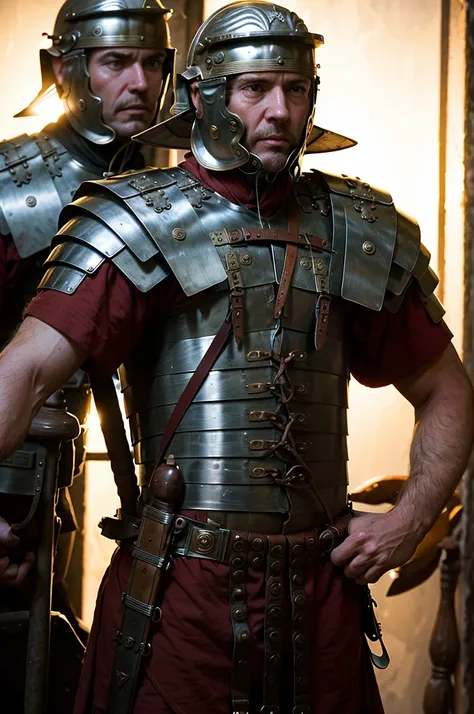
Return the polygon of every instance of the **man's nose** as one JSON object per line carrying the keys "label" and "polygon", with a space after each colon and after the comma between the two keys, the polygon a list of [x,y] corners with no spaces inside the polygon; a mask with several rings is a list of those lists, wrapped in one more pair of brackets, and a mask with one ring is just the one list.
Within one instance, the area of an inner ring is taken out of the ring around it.
{"label": "man's nose", "polygon": [[148,85],[147,78],[146,74],[142,65],[138,62],[135,62],[130,69],[129,88],[130,91],[141,92],[145,91]]}
{"label": "man's nose", "polygon": [[267,115],[267,119],[270,120],[287,121],[290,115],[289,106],[289,101],[286,92],[280,87],[273,87],[269,93],[268,98]]}

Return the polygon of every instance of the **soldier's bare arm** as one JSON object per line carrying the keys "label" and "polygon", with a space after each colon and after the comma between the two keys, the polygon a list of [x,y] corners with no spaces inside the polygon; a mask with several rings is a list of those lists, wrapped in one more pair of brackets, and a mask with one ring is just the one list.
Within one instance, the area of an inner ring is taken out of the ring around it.
{"label": "soldier's bare arm", "polygon": [[344,573],[361,583],[374,582],[386,571],[407,561],[425,534],[431,527],[462,476],[472,446],[473,434],[473,403],[472,386],[454,348],[451,344],[439,359],[416,375],[402,380],[394,386],[408,399],[415,409],[415,430],[410,453],[410,476],[395,508],[386,514],[367,514],[353,520],[350,525],[350,536],[332,554],[333,564],[345,566]]}
{"label": "soldier's bare arm", "polygon": [[[7,457],[23,440],[34,416],[48,396],[57,388],[64,384],[68,377],[81,365],[85,358],[83,350],[47,324],[32,317],[27,317],[12,341],[0,355],[0,461]],[[34,560],[33,553],[28,553],[21,563],[11,562],[8,554],[10,549],[18,545],[19,539],[11,533],[9,524],[0,516],[0,586],[20,584],[31,567]]]}
{"label": "soldier's bare arm", "polygon": [[69,377],[83,362],[86,356],[83,349],[72,342],[52,327],[34,317],[27,317],[14,338],[0,355],[0,461],[7,457],[21,442],[25,436],[33,418],[47,397],[56,389],[66,382]]}

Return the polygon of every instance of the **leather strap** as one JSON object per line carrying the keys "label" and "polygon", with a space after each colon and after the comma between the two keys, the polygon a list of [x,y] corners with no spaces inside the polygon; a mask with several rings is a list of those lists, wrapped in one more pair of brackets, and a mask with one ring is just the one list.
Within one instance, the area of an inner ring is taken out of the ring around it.
{"label": "leather strap", "polygon": [[125,431],[123,420],[118,401],[115,387],[112,377],[106,378],[90,375],[90,382],[96,406],[101,418],[101,428],[106,445],[115,482],[123,511],[133,516],[136,511],[136,503],[139,492],[134,465]]}
{"label": "leather strap", "polygon": [[[296,243],[287,243],[286,248],[284,264],[281,276],[280,283],[275,303],[274,314],[275,320],[280,317],[287,298],[293,275],[296,263],[298,249]],[[294,239],[298,239],[299,221],[299,207],[293,196],[290,205],[290,212],[288,230],[289,236]]]}
{"label": "leather strap", "polygon": [[167,423],[156,458],[155,467],[159,466],[162,462],[177,428],[187,411],[194,398],[208,375],[213,365],[219,356],[225,344],[232,329],[232,323],[226,319],[220,328],[199,364],[190,380],[181,394],[179,399]]}
{"label": "leather strap", "polygon": [[265,603],[264,628],[264,662],[263,705],[260,714],[280,714],[280,693],[283,656],[283,626],[284,622],[283,611],[283,578],[286,550],[286,539],[284,535],[268,536],[268,548]]}
{"label": "leather strap", "polygon": [[237,245],[240,241],[248,243],[253,242],[257,243],[266,242],[281,242],[293,244],[298,246],[311,247],[319,251],[330,252],[331,248],[328,240],[319,237],[311,234],[305,234],[291,235],[286,231],[273,229],[251,228],[243,228],[243,240],[233,240],[232,243]]}
{"label": "leather strap", "polygon": [[248,615],[246,601],[246,585],[247,567],[248,533],[234,533],[231,540],[230,559],[230,575],[229,580],[230,590],[231,621],[233,632],[233,654],[231,682],[232,714],[248,714],[250,703],[250,659],[252,648],[252,638],[248,623]]}
{"label": "leather strap", "polygon": [[324,294],[320,294],[316,302],[315,311],[315,347],[318,351],[323,347],[326,341],[328,332],[329,316],[331,301],[330,295]]}
{"label": "leather strap", "polygon": [[287,535],[290,551],[289,573],[290,583],[290,593],[292,609],[292,635],[294,667],[293,706],[292,714],[311,714],[310,681],[310,649],[309,634],[311,630],[309,620],[309,611],[305,589],[306,546],[304,534]]}

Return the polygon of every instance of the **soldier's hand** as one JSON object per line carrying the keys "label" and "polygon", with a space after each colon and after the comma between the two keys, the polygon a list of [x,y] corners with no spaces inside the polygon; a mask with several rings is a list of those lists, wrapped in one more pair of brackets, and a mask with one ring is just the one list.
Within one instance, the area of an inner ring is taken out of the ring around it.
{"label": "soldier's hand", "polygon": [[333,550],[331,558],[334,565],[344,567],[344,574],[360,584],[374,583],[387,571],[401,565],[409,560],[413,554],[420,540],[419,534],[415,532],[411,525],[407,523],[396,508],[387,513],[369,513],[358,516],[351,520],[348,528],[349,534],[342,544]]}
{"label": "soldier's hand", "polygon": [[21,584],[34,563],[35,557],[32,552],[27,552],[23,559],[19,562],[12,562],[11,558],[13,549],[17,548],[20,542],[19,538],[11,532],[11,528],[7,521],[0,517],[0,586],[14,587]]}

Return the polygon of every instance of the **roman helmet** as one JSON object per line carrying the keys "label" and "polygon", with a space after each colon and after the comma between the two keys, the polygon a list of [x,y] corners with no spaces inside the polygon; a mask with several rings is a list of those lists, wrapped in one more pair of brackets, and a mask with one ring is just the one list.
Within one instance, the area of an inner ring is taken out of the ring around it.
{"label": "roman helmet", "polygon": [[52,35],[47,35],[52,42],[51,48],[40,50],[42,86],[38,96],[15,117],[35,115],[35,107],[54,87],[56,81],[52,66],[52,57],[63,58],[64,76],[62,85],[58,90],[68,119],[76,131],[85,138],[97,144],[108,144],[115,138],[115,131],[104,123],[102,116],[102,100],[91,92],[87,53],[90,49],[117,47],[133,47],[165,50],[166,58],[163,73],[164,80],[159,105],[162,101],[169,78],[174,74],[175,51],[171,46],[168,23],[172,10],[165,8],[159,0],[66,0],[59,11]]}
{"label": "roman helmet", "polygon": [[[230,4],[213,13],[202,25],[193,40],[188,53],[186,70],[175,77],[175,103],[172,108],[172,118],[133,137],[140,141],[165,148],[191,149],[200,164],[211,170],[224,171],[240,167],[248,173],[258,172],[262,166],[259,158],[249,152],[241,141],[245,128],[239,116],[226,108],[227,78],[246,72],[271,71],[296,72],[311,79],[311,98],[310,107],[300,146],[291,153],[286,164],[291,176],[296,179],[300,174],[304,154],[338,150],[352,146],[357,142],[332,132],[313,125],[319,81],[315,51],[325,41],[321,35],[310,33],[300,17],[282,6],[258,0],[254,1],[242,0]],[[196,111],[190,98],[189,85],[196,80],[202,102],[202,110]]]}

